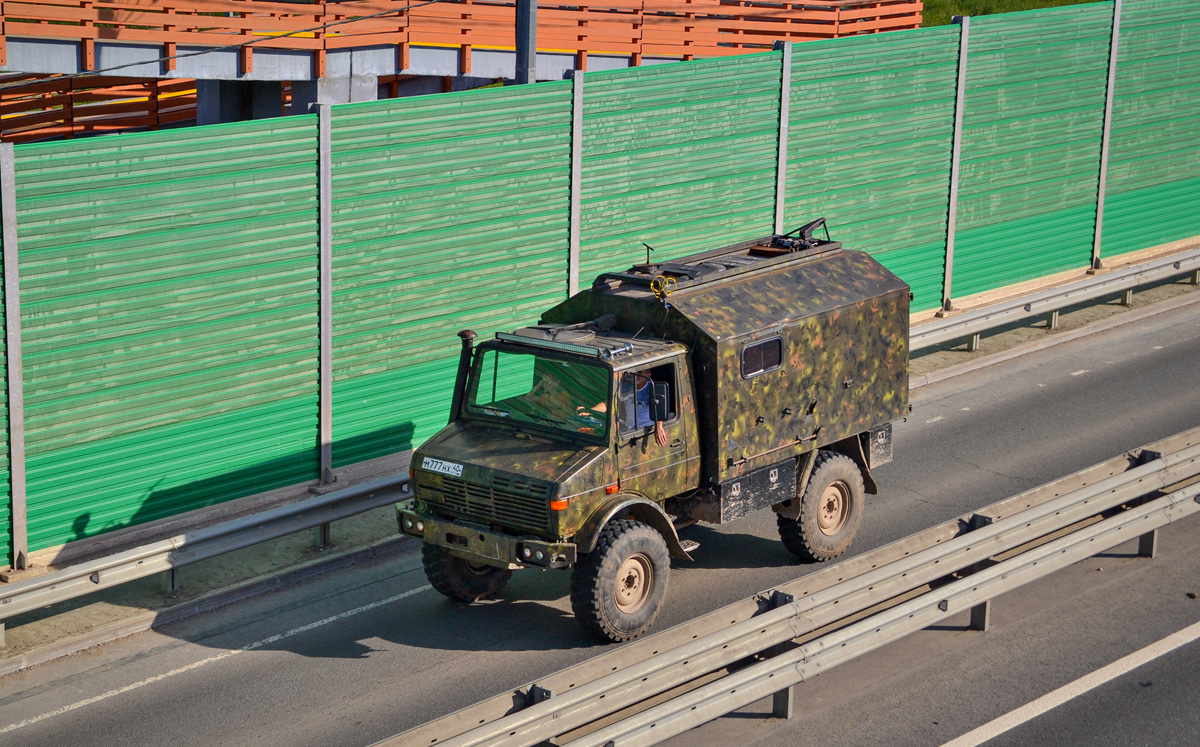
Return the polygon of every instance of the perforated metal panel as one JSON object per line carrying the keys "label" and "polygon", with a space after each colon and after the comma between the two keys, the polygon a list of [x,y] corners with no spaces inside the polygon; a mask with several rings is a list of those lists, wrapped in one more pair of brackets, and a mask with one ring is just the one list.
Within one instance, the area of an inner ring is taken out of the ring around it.
{"label": "perforated metal panel", "polygon": [[584,86],[583,185],[580,281],[585,285],[603,271],[624,269],[647,258],[643,241],[656,248],[652,260],[663,260],[770,234],[773,229],[781,67],[780,52],[697,62],[643,67],[586,74]]}
{"label": "perforated metal panel", "polygon": [[305,116],[239,124],[16,147],[30,550],[34,550],[316,477],[317,356],[316,118]]}
{"label": "perforated metal panel", "polygon": [[1106,257],[1200,235],[1200,2],[1171,0],[1123,0],[1103,234],[1102,255]]}
{"label": "perforated metal panel", "polygon": [[953,275],[953,296],[960,297],[1089,264],[1092,247],[1112,12],[1112,3],[1094,4],[971,18],[958,213]]}
{"label": "perforated metal panel", "polygon": [[945,254],[950,158],[953,127],[959,32],[957,26],[935,28],[798,44],[794,46],[790,104],[785,231],[825,215],[833,237],[850,248],[869,252],[913,287],[915,310],[939,306]]}
{"label": "perforated metal panel", "polygon": [[459,343],[456,331],[468,327],[483,335],[535,320],[541,311],[566,296],[571,122],[571,83],[553,82],[336,107],[333,120],[334,266],[334,459],[339,465],[409,449],[447,423]]}

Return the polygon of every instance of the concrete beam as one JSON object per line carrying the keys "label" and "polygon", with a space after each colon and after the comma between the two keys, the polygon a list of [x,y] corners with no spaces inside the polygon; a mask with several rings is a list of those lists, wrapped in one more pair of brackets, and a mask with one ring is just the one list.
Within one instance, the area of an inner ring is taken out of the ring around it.
{"label": "concrete beam", "polygon": [[[241,74],[237,50],[224,50],[177,58],[175,70],[168,71],[159,60],[163,51],[161,45],[97,41],[95,47],[97,69],[122,66],[111,75],[234,81],[314,81],[314,54],[308,51],[255,48],[253,72]],[[461,51],[457,48],[411,46],[410,51],[410,68],[401,69],[397,45],[382,45],[346,50],[332,50],[326,54],[326,77],[338,78],[399,74],[516,79],[516,50],[478,49],[472,50],[470,70],[464,70]],[[78,41],[8,37],[8,64],[0,67],[0,71],[53,74],[73,74],[83,72],[81,45]],[[575,53],[539,51],[536,57],[537,80],[562,80],[574,67]],[[624,68],[631,65],[630,55],[603,55],[589,53],[588,69],[594,71]],[[677,58],[656,58],[644,57],[641,64],[646,65],[677,61]],[[178,55],[190,55],[206,48],[180,45]]]}
{"label": "concrete beam", "polygon": [[340,104],[378,100],[378,77],[374,75],[356,75],[352,77],[328,77],[313,81],[296,81],[292,83],[292,113],[297,114],[308,113],[313,104]]}

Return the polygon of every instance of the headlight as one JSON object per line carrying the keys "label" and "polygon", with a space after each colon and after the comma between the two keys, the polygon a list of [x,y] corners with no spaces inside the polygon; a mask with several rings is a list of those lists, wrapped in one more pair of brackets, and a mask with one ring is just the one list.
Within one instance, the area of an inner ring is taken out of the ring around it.
{"label": "headlight", "polygon": [[406,517],[404,520],[404,524],[405,528],[410,530],[413,529],[414,524],[411,518]]}
{"label": "headlight", "polygon": [[417,521],[415,527],[416,525],[416,529],[419,533],[424,531],[424,527],[423,522]]}
{"label": "headlight", "polygon": [[531,549],[527,546],[522,548],[522,556],[526,559],[530,559],[532,555]]}

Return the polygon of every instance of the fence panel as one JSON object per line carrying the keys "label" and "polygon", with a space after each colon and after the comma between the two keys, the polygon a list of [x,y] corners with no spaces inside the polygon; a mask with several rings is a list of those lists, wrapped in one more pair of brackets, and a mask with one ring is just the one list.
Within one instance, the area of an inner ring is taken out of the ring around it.
{"label": "fence panel", "polygon": [[1102,256],[1108,257],[1200,234],[1200,123],[1200,3],[1159,0],[1124,0],[1122,14],[1102,239]]}
{"label": "fence panel", "polygon": [[1112,2],[971,18],[958,211],[953,277],[953,296],[959,297],[1089,264],[1092,248],[1112,13]]}
{"label": "fence panel", "polygon": [[773,225],[781,69],[780,51],[718,60],[646,67],[586,74],[584,88],[582,225],[580,282],[585,286],[603,270],[620,270],[645,259],[644,241],[657,249],[652,260],[667,260],[700,250],[771,234]]}
{"label": "fence panel", "polygon": [[317,476],[317,185],[315,116],[304,117],[51,144],[17,146],[16,171],[19,229],[30,549],[34,551]]}
{"label": "fence panel", "polygon": [[785,231],[822,216],[827,216],[832,236],[850,248],[870,252],[913,287],[915,311],[939,306],[945,255],[949,179],[959,35],[957,26],[807,43],[794,46],[789,114]]}
{"label": "fence panel", "polygon": [[446,423],[459,345],[455,332],[468,326],[481,335],[537,319],[539,312],[566,296],[567,276],[571,126],[571,82],[567,81],[530,86],[497,88],[336,107],[333,120],[334,460],[341,465],[412,448]]}

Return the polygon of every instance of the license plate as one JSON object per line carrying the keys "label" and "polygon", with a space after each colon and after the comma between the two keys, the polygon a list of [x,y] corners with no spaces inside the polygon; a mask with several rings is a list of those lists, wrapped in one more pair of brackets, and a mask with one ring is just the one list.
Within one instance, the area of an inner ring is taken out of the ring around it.
{"label": "license plate", "polygon": [[436,459],[425,457],[422,463],[422,468],[427,470],[457,477],[461,477],[463,469],[463,465],[449,462],[446,462]]}

